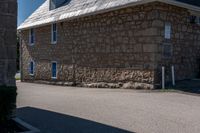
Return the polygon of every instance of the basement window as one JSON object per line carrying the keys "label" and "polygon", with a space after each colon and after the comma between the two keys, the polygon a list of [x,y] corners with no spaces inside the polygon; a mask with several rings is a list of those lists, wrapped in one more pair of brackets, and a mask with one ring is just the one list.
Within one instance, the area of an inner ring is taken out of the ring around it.
{"label": "basement window", "polygon": [[34,45],[35,41],[35,33],[34,29],[30,29],[29,34],[29,45]]}
{"label": "basement window", "polygon": [[52,44],[56,44],[57,42],[57,24],[55,22],[53,25],[52,23],[51,30],[51,42]]}
{"label": "basement window", "polygon": [[29,74],[33,76],[35,72],[35,62],[34,61],[30,61],[29,66]]}

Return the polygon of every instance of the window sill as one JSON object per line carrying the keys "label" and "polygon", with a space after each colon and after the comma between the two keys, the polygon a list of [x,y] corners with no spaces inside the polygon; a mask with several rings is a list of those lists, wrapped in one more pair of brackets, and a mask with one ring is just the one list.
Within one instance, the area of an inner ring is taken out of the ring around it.
{"label": "window sill", "polygon": [[32,46],[36,45],[34,44],[36,43],[30,43],[27,45]]}
{"label": "window sill", "polygon": [[34,74],[29,74],[30,76],[34,76]]}
{"label": "window sill", "polygon": [[56,42],[51,42],[52,45],[56,45],[58,43]]}
{"label": "window sill", "polygon": [[52,77],[53,80],[56,80],[58,78],[56,77]]}

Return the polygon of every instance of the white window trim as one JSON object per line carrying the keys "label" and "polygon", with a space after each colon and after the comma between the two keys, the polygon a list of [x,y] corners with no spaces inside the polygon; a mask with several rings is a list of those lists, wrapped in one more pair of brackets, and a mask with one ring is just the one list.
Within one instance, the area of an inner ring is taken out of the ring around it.
{"label": "white window trim", "polygon": [[[33,28],[29,30],[29,46],[33,46],[35,43],[35,32]],[[33,43],[31,43],[31,30],[33,30],[33,33],[34,35],[33,34],[34,38]]]}
{"label": "white window trim", "polygon": [[[58,74],[58,70],[57,72],[58,69],[57,64],[58,64],[57,61],[52,61],[51,64],[51,77],[53,79],[57,79]],[[53,77],[52,74],[53,76],[52,71],[53,65],[52,64],[55,63],[56,63],[56,77]]]}
{"label": "white window trim", "polygon": [[[35,63],[32,59],[29,63],[29,74],[30,76],[34,76],[35,74]],[[32,61],[33,63],[33,73],[30,73],[30,65]]]}
{"label": "white window trim", "polygon": [[[54,22],[51,26],[51,44],[57,44],[57,24],[55,23]],[[53,36],[54,38],[53,34],[54,32],[53,29],[53,25],[56,24],[56,41],[53,41]]]}

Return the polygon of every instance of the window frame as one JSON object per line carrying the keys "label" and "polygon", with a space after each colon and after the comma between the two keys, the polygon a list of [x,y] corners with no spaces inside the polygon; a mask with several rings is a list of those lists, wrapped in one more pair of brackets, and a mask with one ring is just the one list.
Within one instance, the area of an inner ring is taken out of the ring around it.
{"label": "window frame", "polygon": [[[51,44],[57,44],[57,38],[58,40],[57,35],[57,23],[53,23],[51,26]],[[54,33],[55,33],[56,38],[55,36],[55,42],[54,39]],[[54,32],[54,27],[55,26],[56,27]]]}
{"label": "window frame", "polygon": [[[57,79],[58,74],[58,70],[57,63],[58,65],[57,61],[52,61],[51,64],[51,78],[53,79]],[[53,77],[53,63],[57,64],[56,65],[56,77]]]}
{"label": "window frame", "polygon": [[[35,63],[32,59],[29,63],[29,74],[30,76],[34,76],[35,74]],[[33,64],[33,66],[30,65]],[[33,70],[30,69],[34,68],[33,69]],[[31,74],[31,72],[32,72],[32,73]]]}
{"label": "window frame", "polygon": [[[33,28],[32,27],[29,31],[29,45],[32,46],[35,44],[35,29]],[[32,39],[33,39],[33,40],[32,41]]]}

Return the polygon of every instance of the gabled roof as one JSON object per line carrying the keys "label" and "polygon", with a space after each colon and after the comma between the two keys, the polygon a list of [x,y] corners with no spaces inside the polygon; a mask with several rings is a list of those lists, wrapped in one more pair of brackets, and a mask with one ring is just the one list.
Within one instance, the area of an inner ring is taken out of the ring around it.
{"label": "gabled roof", "polygon": [[[130,6],[147,3],[150,2],[158,1],[170,4],[175,5],[193,10],[200,11],[200,4],[194,0],[143,0],[69,0],[66,5],[64,5],[58,8],[53,10],[49,10],[49,0],[46,0],[39,8],[18,27],[18,30],[28,29],[28,28],[41,26],[42,25],[46,25],[55,22],[59,21],[63,21],[67,19],[71,19],[83,16],[85,16],[98,13],[102,13],[108,11],[114,10]],[[195,6],[193,5],[190,4],[195,4],[195,2],[199,4]]]}

